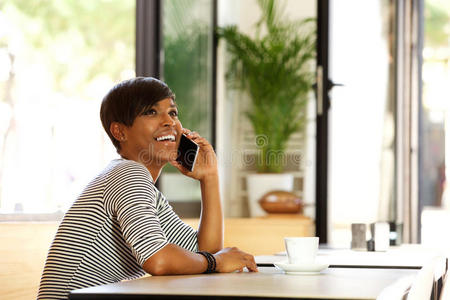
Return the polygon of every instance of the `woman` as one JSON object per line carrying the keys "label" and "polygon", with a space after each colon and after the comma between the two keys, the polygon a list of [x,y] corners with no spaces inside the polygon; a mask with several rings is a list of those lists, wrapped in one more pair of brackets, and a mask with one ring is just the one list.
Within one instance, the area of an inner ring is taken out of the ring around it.
{"label": "woman", "polygon": [[[219,189],[216,155],[208,141],[196,133],[183,128],[178,118],[178,112],[174,95],[165,83],[153,78],[136,78],[120,83],[111,89],[103,100],[100,113],[102,124],[121,157],[115,160],[88,185],[66,214],[59,228],[48,254],[37,299],[67,299],[70,290],[142,277],[146,272],[152,275],[188,274],[242,271],[245,266],[251,271],[258,271],[253,256],[234,248],[223,249],[223,220]],[[170,163],[185,175],[200,181],[202,196],[202,209],[198,231],[183,223],[154,184],[158,178],[165,163]],[[190,172],[175,161],[180,136],[184,133],[199,145],[199,152],[194,170]]]}

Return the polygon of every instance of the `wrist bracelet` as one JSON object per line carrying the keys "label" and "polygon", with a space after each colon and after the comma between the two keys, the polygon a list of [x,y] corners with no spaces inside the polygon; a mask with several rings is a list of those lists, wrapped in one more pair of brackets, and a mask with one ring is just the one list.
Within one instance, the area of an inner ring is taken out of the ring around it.
{"label": "wrist bracelet", "polygon": [[214,273],[216,270],[216,260],[214,256],[210,253],[205,251],[199,251],[196,253],[203,255],[207,260],[207,270],[203,273]]}

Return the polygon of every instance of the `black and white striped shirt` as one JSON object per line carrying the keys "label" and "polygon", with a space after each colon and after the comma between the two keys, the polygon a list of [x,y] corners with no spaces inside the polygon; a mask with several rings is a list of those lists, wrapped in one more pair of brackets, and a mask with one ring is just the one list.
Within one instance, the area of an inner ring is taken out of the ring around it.
{"label": "black and white striped shirt", "polygon": [[111,162],[109,166],[88,185],[66,214],[60,225],[49,251],[40,284],[38,299],[67,299],[70,290],[138,278],[146,274],[142,266],[148,258],[169,243],[173,243],[191,251],[198,251],[197,233],[194,229],[181,221],[162,194],[154,185],[150,173],[143,165],[133,161],[122,159],[118,159]]}

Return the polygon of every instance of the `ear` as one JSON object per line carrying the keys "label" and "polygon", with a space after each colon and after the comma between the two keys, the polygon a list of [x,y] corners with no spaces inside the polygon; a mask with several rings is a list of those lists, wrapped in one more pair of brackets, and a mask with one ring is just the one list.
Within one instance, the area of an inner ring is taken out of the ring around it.
{"label": "ear", "polygon": [[114,138],[120,142],[125,142],[127,139],[125,127],[126,126],[122,124],[117,122],[112,122],[110,126],[110,131]]}

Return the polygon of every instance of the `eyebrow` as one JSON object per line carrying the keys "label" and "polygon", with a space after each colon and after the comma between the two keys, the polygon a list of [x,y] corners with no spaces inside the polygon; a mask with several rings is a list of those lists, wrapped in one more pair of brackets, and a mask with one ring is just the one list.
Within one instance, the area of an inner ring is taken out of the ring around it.
{"label": "eyebrow", "polygon": [[[170,108],[178,108],[177,104],[174,103],[170,105]],[[156,103],[149,107],[159,107],[159,102]]]}
{"label": "eyebrow", "polygon": [[[138,115],[144,114],[146,112],[153,108],[153,107],[158,109],[159,104],[157,103],[156,103],[152,105],[149,105],[143,108],[142,110]],[[170,108],[176,108],[178,112],[178,106],[176,104],[172,104],[171,103]]]}

